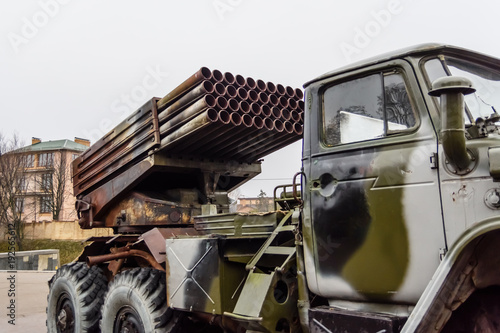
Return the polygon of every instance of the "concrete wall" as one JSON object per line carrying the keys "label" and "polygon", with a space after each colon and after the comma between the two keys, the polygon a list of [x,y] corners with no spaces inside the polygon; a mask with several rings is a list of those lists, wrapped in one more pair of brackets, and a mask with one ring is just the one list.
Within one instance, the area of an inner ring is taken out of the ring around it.
{"label": "concrete wall", "polygon": [[84,240],[93,236],[108,236],[113,234],[113,230],[108,228],[100,228],[85,230],[81,229],[77,221],[44,221],[40,222],[26,223],[25,232],[25,239],[41,239],[64,240]]}
{"label": "concrete wall", "polygon": [[9,270],[11,271],[18,270],[53,271],[57,269],[60,265],[59,249],[46,249],[48,250],[24,251],[18,251],[14,253],[0,253],[0,270]]}

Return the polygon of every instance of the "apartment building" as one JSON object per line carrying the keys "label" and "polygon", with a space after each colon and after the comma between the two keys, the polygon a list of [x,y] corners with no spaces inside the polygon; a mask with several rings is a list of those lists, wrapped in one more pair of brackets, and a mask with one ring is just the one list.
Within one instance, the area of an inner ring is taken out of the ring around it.
{"label": "apartment building", "polygon": [[21,185],[21,191],[16,200],[16,208],[22,212],[25,222],[58,221],[73,221],[77,218],[75,208],[75,200],[73,193],[71,174],[71,162],[90,146],[90,141],[75,137],[74,141],[68,140],[43,141],[33,137],[31,145],[20,149],[25,158],[24,164],[25,170]]}

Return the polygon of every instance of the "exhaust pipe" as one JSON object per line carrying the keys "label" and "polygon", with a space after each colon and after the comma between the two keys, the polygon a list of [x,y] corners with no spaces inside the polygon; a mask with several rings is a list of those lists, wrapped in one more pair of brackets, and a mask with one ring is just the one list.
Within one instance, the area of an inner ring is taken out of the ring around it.
{"label": "exhaust pipe", "polygon": [[476,91],[472,86],[472,82],[466,78],[451,76],[447,76],[435,80],[432,85],[432,89],[429,93],[430,96],[440,97],[441,115],[441,139],[444,152],[450,163],[459,170],[467,170],[471,163],[471,158],[468,153],[466,147],[464,117],[464,95],[470,94]]}

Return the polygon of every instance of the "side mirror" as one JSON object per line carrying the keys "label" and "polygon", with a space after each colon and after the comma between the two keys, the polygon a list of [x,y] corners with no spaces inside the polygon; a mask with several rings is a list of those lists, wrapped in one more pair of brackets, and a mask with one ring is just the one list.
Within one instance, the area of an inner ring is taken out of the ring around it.
{"label": "side mirror", "polygon": [[432,84],[432,89],[428,94],[432,96],[440,97],[441,113],[441,136],[444,153],[453,167],[459,171],[468,169],[472,161],[467,151],[465,141],[464,108],[464,95],[472,93],[476,91],[472,86],[472,82],[467,78],[452,76],[447,76],[435,80]]}

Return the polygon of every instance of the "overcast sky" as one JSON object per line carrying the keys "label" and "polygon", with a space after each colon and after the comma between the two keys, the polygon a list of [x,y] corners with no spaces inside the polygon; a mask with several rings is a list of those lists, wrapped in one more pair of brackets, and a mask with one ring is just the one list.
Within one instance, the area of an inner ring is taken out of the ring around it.
{"label": "overcast sky", "polygon": [[[352,62],[404,47],[427,42],[440,42],[468,48],[500,57],[498,14],[500,5],[497,1],[427,0],[295,1],[231,0],[183,1],[114,1],[41,0],[37,1],[0,1],[0,133],[9,136],[16,133],[29,145],[33,136],[48,140],[87,138],[94,142],[152,96],[162,97],[202,66],[297,87],[317,76]],[[276,183],[291,183],[291,176],[300,169],[301,145],[297,143],[265,158],[262,174],[241,189],[241,195],[257,196],[261,188],[270,196]]]}

